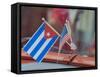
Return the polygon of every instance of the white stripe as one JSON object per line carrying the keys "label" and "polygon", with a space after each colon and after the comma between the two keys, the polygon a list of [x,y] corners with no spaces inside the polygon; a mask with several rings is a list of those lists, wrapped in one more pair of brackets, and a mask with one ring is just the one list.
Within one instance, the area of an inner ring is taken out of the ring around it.
{"label": "white stripe", "polygon": [[34,57],[32,58],[37,59],[39,55],[40,55],[47,45],[52,39],[52,38],[48,39],[47,39],[41,47],[34,56]]}
{"label": "white stripe", "polygon": [[29,55],[32,51],[34,49],[44,36],[44,30],[37,39],[28,50],[27,52]]}

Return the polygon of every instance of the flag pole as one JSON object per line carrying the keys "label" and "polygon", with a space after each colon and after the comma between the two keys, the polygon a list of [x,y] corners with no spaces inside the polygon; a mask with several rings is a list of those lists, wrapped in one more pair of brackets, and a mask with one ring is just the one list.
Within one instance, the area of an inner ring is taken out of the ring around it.
{"label": "flag pole", "polygon": [[46,18],[42,18],[43,21],[55,32],[57,32],[55,33],[59,36],[61,36],[50,24],[44,19]]}

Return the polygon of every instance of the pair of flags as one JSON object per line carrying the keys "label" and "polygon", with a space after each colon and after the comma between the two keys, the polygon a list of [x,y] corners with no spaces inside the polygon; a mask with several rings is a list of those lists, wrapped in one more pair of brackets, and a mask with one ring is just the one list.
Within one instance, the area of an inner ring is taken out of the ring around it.
{"label": "pair of flags", "polygon": [[64,28],[62,34],[61,35],[51,26],[44,20],[43,22],[38,29],[32,36],[26,44],[24,45],[23,50],[27,53],[34,59],[39,63],[41,63],[41,62],[46,55],[58,39],[60,37],[61,37],[60,40],[59,50],[61,50],[61,49],[64,44],[64,41],[65,43],[67,39],[71,37],[68,35],[67,36],[68,32],[67,28]]}

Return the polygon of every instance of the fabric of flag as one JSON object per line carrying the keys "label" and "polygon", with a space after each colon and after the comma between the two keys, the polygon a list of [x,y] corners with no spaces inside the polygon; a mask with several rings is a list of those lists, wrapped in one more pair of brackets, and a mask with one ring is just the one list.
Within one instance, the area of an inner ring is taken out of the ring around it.
{"label": "fabric of flag", "polygon": [[50,52],[50,50],[58,38],[59,37],[55,31],[51,26],[44,22],[43,22],[38,29],[32,36],[26,44],[24,45],[23,50],[27,53],[34,59],[39,63],[41,62],[48,52],[49,50]]}
{"label": "fabric of flag", "polygon": [[60,42],[59,47],[59,52],[61,50],[66,41],[69,41],[67,40],[71,39],[70,31],[68,25],[66,23],[65,26],[64,25],[63,30],[61,34]]}

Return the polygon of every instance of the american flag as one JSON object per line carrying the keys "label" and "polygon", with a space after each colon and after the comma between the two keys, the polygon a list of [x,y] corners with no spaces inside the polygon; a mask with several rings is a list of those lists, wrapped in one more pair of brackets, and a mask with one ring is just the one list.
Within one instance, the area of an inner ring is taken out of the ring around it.
{"label": "american flag", "polygon": [[69,24],[68,26],[66,22],[63,28],[63,30],[61,34],[59,47],[59,50],[60,52],[63,46],[66,42],[70,45],[67,41],[70,39],[70,41],[72,41],[71,36],[71,31],[69,27]]}
{"label": "american flag", "polygon": [[[59,53],[60,53],[62,48],[65,43],[66,43],[70,46],[71,50],[76,50],[77,48],[75,44],[73,43],[71,35],[71,30],[70,26],[69,21],[66,21],[65,26],[64,24],[63,30],[61,34],[59,47]],[[70,40],[70,43],[67,42]]]}

